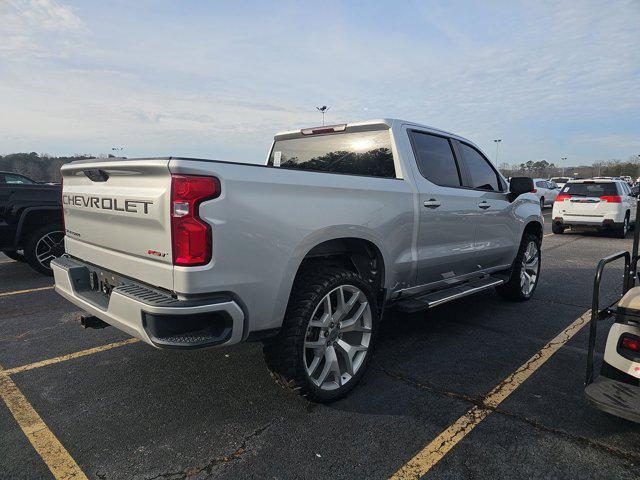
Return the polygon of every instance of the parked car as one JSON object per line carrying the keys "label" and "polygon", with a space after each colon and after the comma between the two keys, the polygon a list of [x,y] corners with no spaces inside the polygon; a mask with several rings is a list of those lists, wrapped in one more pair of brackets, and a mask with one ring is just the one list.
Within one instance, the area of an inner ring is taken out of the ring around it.
{"label": "parked car", "polygon": [[541,208],[552,205],[558,193],[559,189],[555,183],[544,179],[539,178],[535,178],[534,181],[535,189],[535,193],[539,200]]}
{"label": "parked car", "polygon": [[52,275],[50,264],[52,259],[64,253],[64,233],[62,225],[61,186],[39,183],[25,176],[12,172],[0,172],[0,250],[10,258],[20,261],[26,261],[35,270],[46,275]]}
{"label": "parked car", "polygon": [[559,189],[563,188],[565,184],[569,181],[575,179],[572,177],[553,177],[549,179],[549,181],[556,184]]}
{"label": "parked car", "polygon": [[605,179],[596,179],[576,180],[568,182],[557,197],[553,207],[552,216],[552,231],[556,234],[562,234],[567,226],[594,227],[603,230],[613,231],[617,236],[624,238],[636,216],[637,194],[637,188],[632,189],[624,180]]}
{"label": "parked car", "polygon": [[538,284],[543,221],[531,178],[519,177],[507,182],[476,145],[461,136],[402,120],[376,120],[365,122],[294,130],[277,134],[265,166],[190,158],[114,159],[79,161],[62,166],[67,255],[52,261],[57,292],[87,312],[82,322],[90,326],[106,322],[158,348],[192,348],[227,345],[254,340],[263,340],[266,363],[279,383],[315,401],[332,401],[346,394],[361,378],[369,362],[383,311],[392,305],[407,312],[430,308],[495,286],[502,295],[518,300],[529,300]]}

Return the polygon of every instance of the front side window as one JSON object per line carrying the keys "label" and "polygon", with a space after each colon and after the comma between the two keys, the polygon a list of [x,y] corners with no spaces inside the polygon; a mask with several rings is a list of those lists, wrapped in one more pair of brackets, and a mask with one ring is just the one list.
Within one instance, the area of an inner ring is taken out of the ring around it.
{"label": "front side window", "polygon": [[339,133],[308,136],[290,139],[276,140],[267,164],[271,166],[290,169],[391,178],[396,178],[395,168],[389,131],[385,130]]}
{"label": "front side window", "polygon": [[474,148],[461,142],[460,144],[469,173],[471,181],[471,187],[482,190],[495,191],[501,191],[501,182],[498,181],[498,176],[496,172],[486,159]]}
{"label": "front side window", "polygon": [[9,174],[5,174],[4,176],[6,185],[7,184],[32,184],[35,183],[31,180],[27,178],[20,175]]}
{"label": "front side window", "polygon": [[410,136],[412,143],[417,164],[422,175],[434,184],[442,186],[461,187],[461,179],[458,166],[449,140],[446,138],[420,132],[411,131]]}

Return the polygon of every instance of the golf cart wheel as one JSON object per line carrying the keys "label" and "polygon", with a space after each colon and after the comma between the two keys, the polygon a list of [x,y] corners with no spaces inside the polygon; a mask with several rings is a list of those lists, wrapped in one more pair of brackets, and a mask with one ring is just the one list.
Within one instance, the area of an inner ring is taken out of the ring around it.
{"label": "golf cart wheel", "polygon": [[540,239],[536,236],[529,233],[525,233],[522,238],[518,253],[514,262],[509,280],[504,284],[497,287],[497,291],[503,296],[510,299],[518,301],[525,301],[530,299],[536,289],[539,279],[541,263],[541,258]]}
{"label": "golf cart wheel", "polygon": [[45,275],[52,276],[53,272],[50,265],[51,260],[64,254],[64,237],[65,235],[60,226],[56,225],[47,225],[29,234],[27,242],[24,251],[25,258],[30,266],[35,270]]}
{"label": "golf cart wheel", "polygon": [[23,254],[22,254],[17,251],[2,251],[3,254],[9,258],[18,262],[25,262],[26,260]]}
{"label": "golf cart wheel", "polygon": [[563,234],[565,230],[565,228],[562,223],[557,222],[553,222],[552,225],[552,232],[555,234]]}
{"label": "golf cart wheel", "polygon": [[266,342],[264,348],[265,360],[272,376],[278,384],[313,401],[323,403],[334,401],[345,396],[361,379],[370,361],[375,338],[378,316],[375,300],[370,285],[354,272],[339,268],[327,268],[319,271],[310,269],[296,280],[281,330],[276,337]]}

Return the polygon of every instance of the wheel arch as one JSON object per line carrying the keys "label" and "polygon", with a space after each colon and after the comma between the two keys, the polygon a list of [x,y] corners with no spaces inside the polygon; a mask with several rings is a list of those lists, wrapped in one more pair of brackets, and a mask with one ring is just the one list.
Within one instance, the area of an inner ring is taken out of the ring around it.
{"label": "wheel arch", "polygon": [[522,233],[521,238],[528,233],[535,235],[541,243],[543,236],[543,225],[537,220],[531,220],[526,223]]}
{"label": "wheel arch", "polygon": [[[43,206],[39,207],[28,207],[23,210],[18,221],[14,238],[14,247],[19,250],[27,240],[30,233],[45,225],[52,224],[62,226],[62,209],[58,206]],[[56,210],[58,214],[55,214]]]}

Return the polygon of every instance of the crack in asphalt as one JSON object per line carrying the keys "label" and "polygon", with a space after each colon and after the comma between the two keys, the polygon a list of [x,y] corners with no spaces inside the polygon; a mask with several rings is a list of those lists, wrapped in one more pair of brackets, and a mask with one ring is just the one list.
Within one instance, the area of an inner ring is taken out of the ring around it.
{"label": "crack in asphalt", "polygon": [[[486,402],[484,398],[446,390],[423,382],[404,374],[390,371],[380,367],[374,367],[374,369],[396,380],[401,381],[417,388],[437,394],[471,403],[475,406],[464,415],[465,419],[456,430],[453,436],[457,436],[465,432],[472,425],[492,412],[514,419],[529,425],[539,431],[553,434],[564,438],[596,449],[625,460],[640,461],[640,454],[619,449],[598,441],[560,429],[548,426],[538,421]],[[513,375],[511,375],[504,380],[492,391],[496,391],[508,383]],[[437,450],[444,448],[449,441],[445,439]]]}
{"label": "crack in asphalt", "polygon": [[239,458],[247,452],[248,448],[247,443],[253,439],[258,437],[273,425],[273,421],[256,429],[248,435],[244,437],[241,444],[236,450],[229,454],[220,456],[214,458],[206,464],[202,466],[187,468],[181,471],[164,473],[159,474],[152,477],[148,477],[147,480],[155,480],[159,479],[174,480],[184,480],[198,475],[203,472],[208,475],[212,475],[214,468],[219,465],[233,461]]}

